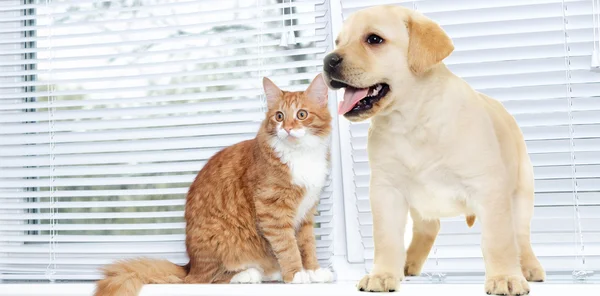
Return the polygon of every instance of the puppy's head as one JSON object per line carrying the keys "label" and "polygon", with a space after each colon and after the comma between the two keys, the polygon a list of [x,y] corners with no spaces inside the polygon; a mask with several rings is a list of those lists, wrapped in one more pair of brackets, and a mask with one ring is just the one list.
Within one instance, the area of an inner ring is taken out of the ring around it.
{"label": "puppy's head", "polygon": [[408,88],[416,78],[423,75],[449,55],[454,49],[453,43],[439,25],[418,12],[398,6],[386,5],[363,9],[349,16],[336,40],[336,49],[324,58],[323,72],[327,85],[333,89],[345,88],[344,100],[340,104],[338,113],[353,121],[366,120],[392,104],[398,98],[393,94],[401,93],[403,88]]}

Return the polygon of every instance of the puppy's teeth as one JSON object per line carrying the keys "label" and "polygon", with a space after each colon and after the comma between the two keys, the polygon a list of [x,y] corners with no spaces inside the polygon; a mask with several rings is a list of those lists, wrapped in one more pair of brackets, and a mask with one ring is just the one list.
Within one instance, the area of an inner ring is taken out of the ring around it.
{"label": "puppy's teeth", "polygon": [[378,94],[378,90],[375,88],[371,88],[373,89],[370,89],[367,95],[367,97],[372,97],[377,95]]}

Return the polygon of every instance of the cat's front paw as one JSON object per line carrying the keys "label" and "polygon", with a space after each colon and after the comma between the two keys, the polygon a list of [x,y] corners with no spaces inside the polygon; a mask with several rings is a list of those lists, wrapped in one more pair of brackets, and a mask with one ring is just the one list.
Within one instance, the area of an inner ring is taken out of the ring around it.
{"label": "cat's front paw", "polygon": [[295,273],[293,278],[291,282],[289,283],[294,284],[307,284],[311,282],[309,273],[303,270],[300,271]]}
{"label": "cat's front paw", "polygon": [[258,270],[254,268],[249,268],[247,269],[242,271],[233,276],[231,280],[230,279],[230,283],[237,284],[256,284],[261,283],[262,279],[262,273]]}
{"label": "cat's front paw", "polygon": [[314,283],[329,283],[333,281],[333,274],[329,269],[319,268],[315,270],[309,270],[307,271],[310,278],[310,281]]}

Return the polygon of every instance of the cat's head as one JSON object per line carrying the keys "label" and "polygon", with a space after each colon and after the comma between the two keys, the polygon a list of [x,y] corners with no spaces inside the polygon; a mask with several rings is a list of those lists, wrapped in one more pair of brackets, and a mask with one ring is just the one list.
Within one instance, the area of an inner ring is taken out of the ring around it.
{"label": "cat's head", "polygon": [[263,78],[263,85],[268,108],[264,124],[264,128],[267,134],[282,143],[289,145],[314,146],[322,144],[323,141],[328,138],[331,132],[331,123],[332,117],[327,106],[328,98],[328,88],[321,74],[318,74],[305,91],[301,91],[293,92],[283,91],[268,78]]}

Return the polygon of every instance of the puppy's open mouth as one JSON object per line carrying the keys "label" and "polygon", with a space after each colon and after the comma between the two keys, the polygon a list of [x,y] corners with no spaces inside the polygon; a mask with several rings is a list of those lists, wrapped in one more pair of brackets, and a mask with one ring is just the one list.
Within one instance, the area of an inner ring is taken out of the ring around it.
{"label": "puppy's open mouth", "polygon": [[364,111],[369,110],[390,91],[389,85],[384,83],[380,83],[367,88],[357,88],[347,85],[343,86],[345,87],[344,100],[339,104],[338,113],[341,115],[349,113],[358,113]]}

